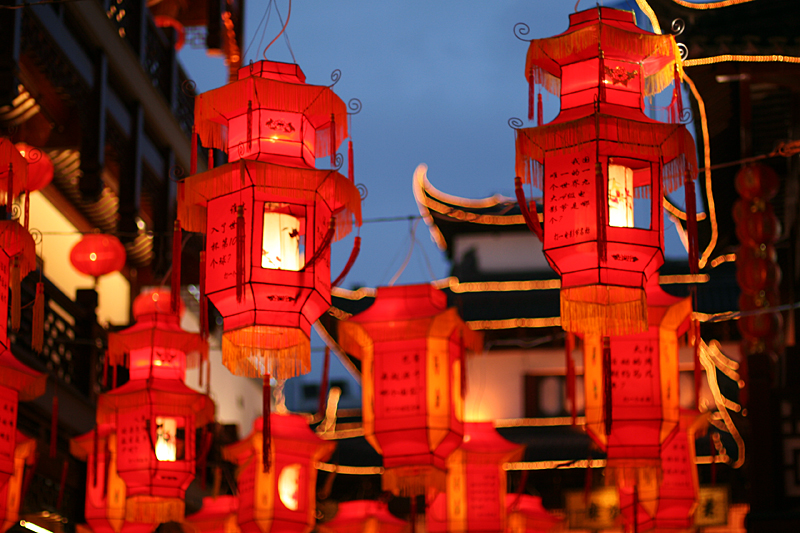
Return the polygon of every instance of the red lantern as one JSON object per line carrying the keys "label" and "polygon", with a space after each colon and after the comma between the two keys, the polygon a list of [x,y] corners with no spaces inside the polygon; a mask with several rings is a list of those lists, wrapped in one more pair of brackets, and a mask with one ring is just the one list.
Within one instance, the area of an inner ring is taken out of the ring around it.
{"label": "red lantern", "polygon": [[28,188],[28,179],[27,162],[25,158],[8,138],[0,138],[0,205],[9,205],[20,193]]}
{"label": "red lantern", "polygon": [[237,515],[239,507],[239,496],[225,495],[213,497],[204,497],[200,511],[186,517],[186,523],[193,529],[195,533],[240,533],[237,521]]}
{"label": "red lantern", "polygon": [[490,422],[466,423],[463,444],[447,458],[447,492],[438,494],[426,516],[428,531],[434,533],[498,532],[506,529],[506,473],[501,466],[506,462],[520,460],[525,447],[508,441],[499,435]]}
{"label": "red lantern", "polygon": [[[36,261],[35,244],[29,232],[15,220],[2,220],[0,224],[0,343],[4,348],[9,346],[7,334],[9,320],[8,311],[9,286],[11,290],[11,330],[19,329],[21,302],[20,281],[29,273],[37,268]],[[37,296],[34,308],[34,326],[42,324],[42,320],[37,320],[37,308],[43,316],[43,306],[44,302],[42,293],[41,297]],[[37,287],[37,294],[40,289],[41,283]],[[41,326],[37,331],[41,335]],[[33,334],[37,333],[36,327]]]}
{"label": "red lantern", "polygon": [[408,533],[411,524],[396,517],[389,512],[387,503],[381,501],[365,500],[356,500],[339,503],[336,515],[333,519],[318,526],[318,530],[322,533]]}
{"label": "red lantern", "polygon": [[[44,394],[47,380],[47,375],[36,371],[20,363],[9,350],[3,348],[0,354],[0,489],[4,486],[16,472],[15,457],[19,443],[16,439],[18,433],[16,429],[19,401],[30,401]],[[2,327],[3,334],[7,333],[6,328]],[[5,309],[6,305],[1,306]]]}
{"label": "red lantern", "polygon": [[645,480],[657,489],[657,472],[660,462],[662,444],[677,427],[679,419],[678,366],[678,337],[688,330],[692,310],[690,299],[673,297],[660,289],[657,275],[647,284],[649,331],[633,335],[615,336],[604,342],[597,336],[585,336],[584,359],[587,432],[607,452],[608,468],[633,484]]}
{"label": "red lantern", "polygon": [[[187,387],[183,382],[186,364],[185,349],[203,346],[198,334],[195,342],[188,341],[190,334],[182,335],[177,331],[177,316],[170,314],[168,291],[161,291],[159,300],[153,300],[153,293],[140,295],[134,305],[136,311],[146,313],[135,317],[140,323],[117,334],[123,339],[110,337],[109,347],[128,347],[128,366],[130,370],[130,381],[118,388],[101,395],[98,402],[97,422],[113,424],[118,436],[117,471],[127,487],[128,510],[125,517],[132,522],[157,523],[168,521],[182,521],[184,514],[184,494],[195,475],[195,428],[213,421],[214,405],[209,398]],[[141,332],[149,327],[151,343],[147,345]]]}
{"label": "red lantern", "polygon": [[647,118],[642,112],[644,97],[658,93],[680,76],[680,61],[673,35],[654,35],[636,27],[631,13],[608,8],[595,8],[570,15],[570,28],[562,35],[530,42],[526,72],[530,81],[561,97],[561,113],[548,125],[517,130],[517,174],[544,192],[544,252],[551,266],[561,277],[561,325],[569,332],[608,335],[632,334],[648,329],[644,284],[664,262],[661,197],[695,176],[697,167],[692,137],[683,125],[660,123]]}
{"label": "red lantern", "polygon": [[737,269],[736,278],[742,290],[750,294],[758,294],[763,291],[777,291],[781,278],[781,270],[774,258],[774,248],[770,247],[772,254],[767,249],[763,250],[743,245],[736,254],[736,261]]}
{"label": "red lantern", "polygon": [[735,187],[737,191],[743,199],[752,201],[758,199],[762,201],[768,201],[775,197],[780,188],[780,179],[776,172],[769,166],[757,163],[744,166],[737,173],[735,177]]}
{"label": "red lantern", "polygon": [[52,181],[54,173],[54,166],[48,155],[43,150],[28,145],[24,143],[18,143],[14,146],[25,159],[27,163],[28,174],[26,191],[30,192],[42,189]]}
{"label": "red lantern", "polygon": [[19,511],[22,497],[21,493],[26,464],[31,464],[36,450],[36,440],[28,438],[16,430],[12,435],[12,440],[15,444],[13,458],[13,473],[4,485],[0,486],[0,533],[4,532],[19,522]]}
{"label": "red lantern", "polygon": [[345,350],[362,360],[362,415],[365,437],[383,457],[385,472],[382,479],[384,489],[403,495],[420,495],[429,490],[443,491],[445,487],[445,459],[461,444],[463,427],[463,373],[466,349],[479,350],[482,346],[481,336],[469,329],[453,308],[447,309],[445,294],[429,285],[379,287],[375,301],[369,309],[339,324],[339,342]]}
{"label": "red lantern", "polygon": [[94,233],[84,235],[82,239],[74,245],[70,252],[70,260],[74,268],[84,275],[98,277],[120,270],[125,266],[126,258],[126,251],[119,239],[112,235],[106,234]]}
{"label": "red lantern", "polygon": [[547,511],[543,506],[539,496],[533,496],[525,494],[506,494],[506,502],[508,517],[505,533],[548,533],[554,530],[561,520]]}
{"label": "red lantern", "polygon": [[271,438],[269,444],[270,469],[266,472],[262,461],[262,440],[263,418],[257,418],[250,436],[235,444],[225,447],[223,451],[224,458],[239,465],[238,477],[239,499],[238,522],[243,533],[308,533],[315,524],[316,480],[316,462],[326,460],[333,451],[335,443],[323,441],[310,430],[305,419],[297,415],[271,413],[270,418]]}
{"label": "red lantern", "polygon": [[751,204],[749,200],[739,199],[734,205],[734,217],[736,221],[736,234],[742,244],[758,248],[761,244],[770,244],[776,242],[780,236],[781,226],[770,204]]}
{"label": "red lantern", "polygon": [[234,374],[261,377],[268,373],[281,380],[310,370],[309,337],[311,325],[330,307],[330,242],[349,233],[353,217],[360,226],[360,195],[352,182],[334,170],[314,170],[315,158],[332,155],[347,134],[345,104],[327,87],[305,85],[302,71],[295,65],[262,61],[239,70],[239,80],[198,96],[195,102],[195,125],[204,146],[227,151],[230,162],[207,172],[186,178],[179,196],[179,217],[184,229],[206,233],[205,292],[224,318],[223,362]]}
{"label": "red lantern", "polygon": [[87,462],[87,474],[85,504],[85,519],[93,533],[150,533],[157,527],[158,523],[137,523],[126,520],[126,485],[117,472],[117,437],[111,424],[101,424],[99,428],[99,435],[95,435],[96,429],[88,433],[72,439],[70,443],[70,451],[74,457]]}

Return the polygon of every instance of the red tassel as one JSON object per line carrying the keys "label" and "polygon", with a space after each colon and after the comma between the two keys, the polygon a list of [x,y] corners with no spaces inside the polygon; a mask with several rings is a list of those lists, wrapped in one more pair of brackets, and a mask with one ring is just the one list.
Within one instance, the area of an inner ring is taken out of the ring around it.
{"label": "red tassel", "polygon": [[204,251],[200,252],[199,279],[199,308],[200,334],[203,339],[207,339],[209,334],[208,318],[207,301],[205,289],[206,281],[206,255]]}
{"label": "red tassel", "polygon": [[416,533],[417,511],[417,497],[413,495],[410,499],[410,522],[411,526],[410,533]]}
{"label": "red tassel", "polygon": [[24,210],[24,228],[27,232],[29,228],[30,208],[30,192],[25,193]]}
{"label": "red tassel", "polygon": [[540,93],[538,94],[537,109],[537,126],[542,126],[543,124],[543,109],[542,94]]}
{"label": "red tassel", "polygon": [[59,406],[56,391],[54,391],[51,416],[51,428],[49,457],[52,459],[56,457],[57,453],[57,434],[58,428]]}
{"label": "red tassel", "polygon": [[[515,193],[517,198],[521,213],[530,231],[531,231],[536,235],[539,240],[543,242],[543,230],[537,214],[535,202],[528,203],[522,187],[522,181],[520,177],[515,177]],[[533,208],[533,214],[530,213],[528,207],[530,204]]]}
{"label": "red tassel", "polygon": [[36,284],[36,291],[32,314],[31,348],[37,353],[41,352],[43,347],[44,313],[44,285],[41,281]]}
{"label": "red tassel", "polygon": [[99,438],[100,428],[97,424],[94,431],[93,440],[93,473],[92,486],[96,488],[98,481],[98,476],[99,450]]}
{"label": "red tassel", "polygon": [[197,136],[194,124],[192,127],[191,140],[190,166],[190,175],[193,175],[197,173]]}
{"label": "red tassel", "polygon": [[243,205],[237,206],[236,231],[237,235],[236,242],[236,299],[238,303],[241,303],[244,297],[245,260],[245,225],[243,213],[244,209]]}
{"label": "red tassel", "polygon": [[688,169],[685,174],[685,197],[687,220],[688,251],[690,271],[693,275],[699,273],[699,252],[696,201],[694,182],[691,178]]}
{"label": "red tassel", "polygon": [[565,343],[566,371],[566,386],[567,396],[570,403],[571,423],[574,427],[576,425],[577,409],[576,409],[575,370],[574,362],[572,356],[572,352],[574,348],[574,337],[572,333],[567,333]]}
{"label": "red tassel", "polygon": [[263,472],[268,473],[270,469],[270,452],[271,434],[270,427],[271,423],[270,419],[271,413],[271,397],[270,376],[268,372],[264,378],[263,385],[262,408],[263,415],[262,418],[263,422],[262,427],[262,456]]}
{"label": "red tassel", "polygon": [[252,148],[252,101],[248,99],[247,116],[247,143],[248,153]]}
{"label": "red tassel", "polygon": [[360,236],[356,236],[354,239],[353,249],[352,250],[349,258],[343,270],[340,274],[332,284],[331,286],[334,287],[338,286],[348,274],[357,258],[360,252],[361,240]]}
{"label": "red tassel", "polygon": [[638,487],[638,483],[635,483],[633,487],[633,532],[636,533],[638,532],[638,508],[639,500]]}
{"label": "red tassel", "polygon": [[63,499],[64,493],[66,488],[66,484],[68,472],[69,462],[65,459],[62,465],[62,470],[59,490],[56,503],[56,511],[60,510]]}
{"label": "red tassel", "polygon": [[533,73],[528,76],[528,85],[529,83],[528,92],[528,120],[533,120],[534,116],[535,94],[535,89]]}
{"label": "red tassel", "polygon": [[348,148],[348,177],[351,182],[354,182],[354,172],[353,149],[353,143],[351,139]]}
{"label": "red tassel", "polygon": [[694,320],[693,328],[694,336],[694,376],[695,398],[695,406],[698,411],[700,410],[700,393],[702,381],[702,366],[700,362],[700,353],[701,337],[700,324],[699,320]]}
{"label": "red tassel", "polygon": [[325,351],[320,390],[318,412],[323,418],[326,412],[327,396],[329,380],[330,354],[330,348],[326,346]]}
{"label": "red tassel", "polygon": [[114,389],[118,388],[117,387],[118,379],[118,367],[116,364],[113,366],[112,379],[112,384]]}
{"label": "red tassel", "polygon": [[206,395],[210,395],[210,386],[211,370],[211,366],[210,361],[207,361],[206,368]]}
{"label": "red tassel", "polygon": [[182,234],[181,225],[179,220],[175,220],[172,245],[172,263],[171,294],[170,309],[173,314],[178,314],[180,306],[181,265],[182,245]]}
{"label": "red tassel", "polygon": [[[596,211],[598,234],[598,257],[599,261],[605,263],[607,260],[607,230],[606,207],[608,203],[608,192],[601,165],[599,153],[599,143],[597,143],[597,148],[595,168],[596,192]],[[598,140],[600,133],[599,120],[599,102],[596,102],[595,117],[595,128]]]}
{"label": "red tassel", "polygon": [[604,414],[604,427],[606,436],[611,435],[613,410],[612,405],[612,398],[611,361],[611,354],[609,337],[602,337],[603,348],[602,359],[603,371],[603,392]]}
{"label": "red tassel", "polygon": [[9,216],[13,210],[13,200],[14,196],[13,193],[14,179],[13,164],[9,163],[9,167],[7,183],[7,191],[6,212]]}
{"label": "red tassel", "polygon": [[102,388],[107,390],[108,380],[109,357],[110,357],[108,350],[106,350],[103,363],[103,367]]}
{"label": "red tassel", "polygon": [[214,162],[215,162],[213,149],[209,149],[208,152],[208,170],[210,170],[214,168]]}
{"label": "red tassel", "polygon": [[202,389],[203,385],[203,373],[204,369],[203,366],[204,362],[201,358],[199,365],[198,363],[198,387]]}
{"label": "red tassel", "polygon": [[674,115],[672,122],[677,123],[681,122],[683,114],[683,106],[681,90],[681,81],[677,63],[674,72],[674,90],[673,94],[674,110],[675,117]]}
{"label": "red tassel", "polygon": [[335,167],[336,163],[336,148],[337,150],[336,141],[336,131],[335,118],[333,114],[331,114],[330,129],[330,164]]}
{"label": "red tassel", "polygon": [[109,441],[108,436],[105,440],[104,451],[104,459],[103,482],[103,495],[104,499],[107,495],[109,475],[109,462],[110,458]]}

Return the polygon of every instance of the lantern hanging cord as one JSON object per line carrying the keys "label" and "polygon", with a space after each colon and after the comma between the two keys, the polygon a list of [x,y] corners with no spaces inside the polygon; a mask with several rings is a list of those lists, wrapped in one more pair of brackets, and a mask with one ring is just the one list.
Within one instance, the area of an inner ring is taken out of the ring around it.
{"label": "lantern hanging cord", "polygon": [[415,235],[419,220],[415,220],[410,226],[410,245],[405,259],[403,263],[399,269],[394,275],[391,279],[388,284],[389,287],[393,286],[402,274],[409,262],[413,253],[414,248],[417,241]]}
{"label": "lantern hanging cord", "polygon": [[[267,51],[274,43],[285,31],[291,16],[291,10],[292,2],[293,1],[289,0],[287,16],[286,20],[283,25],[280,31],[266,47],[263,53],[263,58],[267,61]],[[275,4],[275,10],[278,15],[280,21],[283,21],[277,7],[277,4]],[[291,48],[288,44],[288,36],[286,40],[291,54]],[[292,52],[293,61],[294,59],[296,61]]]}
{"label": "lantern hanging cord", "polygon": [[256,38],[256,37],[264,24],[264,28],[261,32],[261,38],[259,42],[258,48],[260,49],[268,26],[271,15],[271,7],[274,0],[270,0],[258,25],[254,32],[253,38],[251,40],[244,52],[243,57],[246,57]]}

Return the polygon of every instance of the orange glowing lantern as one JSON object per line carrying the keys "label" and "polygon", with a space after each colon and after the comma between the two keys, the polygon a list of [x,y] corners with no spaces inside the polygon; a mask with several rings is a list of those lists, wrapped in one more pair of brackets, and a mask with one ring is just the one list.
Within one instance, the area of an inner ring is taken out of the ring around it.
{"label": "orange glowing lantern", "polygon": [[346,135],[346,107],[330,88],[308,85],[298,65],[262,61],[239,70],[239,80],[198,96],[195,102],[195,125],[204,146],[227,151],[230,163],[185,179],[179,198],[179,217],[184,229],[206,233],[205,292],[224,318],[223,363],[235,374],[261,378],[268,373],[281,380],[310,370],[309,328],[330,306],[330,242],[349,233],[353,220],[360,226],[360,194],[352,182],[334,170],[315,170],[315,158],[335,154],[336,148]]}
{"label": "orange glowing lantern", "polygon": [[[180,335],[177,315],[171,314],[168,291],[141,294],[134,304],[137,324],[119,334],[124,339],[110,339],[108,347],[125,347],[128,351],[128,366],[130,370],[130,382],[101,395],[98,402],[97,424],[113,424],[118,435],[116,468],[127,489],[127,519],[132,522],[157,523],[168,521],[184,521],[184,492],[195,476],[195,429],[213,421],[214,404],[208,397],[192,390],[183,383],[186,365],[186,350],[204,346],[197,333],[195,342],[188,341],[190,334]],[[144,340],[148,328],[151,341],[148,345]]]}
{"label": "orange glowing lantern", "polygon": [[662,195],[685,183],[693,196],[697,166],[692,137],[683,125],[655,122],[643,114],[644,97],[660,92],[681,75],[681,63],[673,36],[649,34],[635,26],[632,13],[608,8],[595,8],[570,15],[570,28],[559,36],[531,41],[525,73],[532,82],[561,97],[561,113],[548,125],[517,130],[517,175],[543,192],[543,250],[550,264],[561,277],[561,325],[568,332],[618,336],[647,330],[647,312],[644,285],[663,263]]}
{"label": "orange glowing lantern", "polygon": [[28,438],[16,430],[12,435],[12,440],[15,444],[13,458],[13,473],[4,485],[0,486],[0,533],[3,533],[19,522],[19,511],[22,497],[21,493],[26,464],[31,464],[34,458],[34,453],[36,449],[36,440]]}
{"label": "orange glowing lantern", "polygon": [[240,533],[237,521],[237,517],[239,506],[239,501],[238,496],[228,495],[213,497],[204,497],[201,509],[197,513],[187,516],[184,527],[188,528],[196,533]]}
{"label": "orange glowing lantern", "polygon": [[318,526],[318,530],[322,533],[408,533],[411,524],[396,517],[389,512],[388,506],[385,502],[370,500],[356,500],[339,503],[336,515],[333,519]]}
{"label": "orange glowing lantern", "polygon": [[243,533],[267,533],[271,532],[294,533],[308,533],[315,524],[316,470],[315,463],[327,459],[336,445],[332,442],[323,441],[310,430],[305,419],[297,415],[272,413],[270,417],[269,470],[265,472],[263,461],[263,418],[257,418],[250,436],[235,444],[225,447],[223,451],[224,458],[239,465],[238,477],[239,497],[238,523]]}
{"label": "orange glowing lantern", "polygon": [[548,533],[554,530],[561,521],[558,517],[552,514],[545,509],[542,504],[540,496],[532,496],[525,494],[506,494],[506,502],[508,517],[507,522],[506,533]]}
{"label": "orange glowing lantern", "polygon": [[447,493],[438,494],[426,515],[428,530],[433,533],[446,532],[451,533],[500,532],[506,529],[506,473],[501,466],[506,462],[519,460],[525,448],[501,437],[490,422],[466,423],[463,444],[447,458]]}
{"label": "orange glowing lantern", "polygon": [[385,472],[382,478],[383,488],[402,495],[420,495],[429,490],[443,491],[445,487],[445,460],[461,443],[463,431],[463,389],[462,384],[466,348],[475,351],[482,349],[482,337],[466,326],[454,308],[447,309],[445,294],[427,284],[378,288],[375,302],[365,311],[339,324],[339,342],[345,350],[362,360],[362,414],[365,437],[383,457]]}
{"label": "orange glowing lantern", "polygon": [[70,252],[70,260],[74,268],[82,274],[96,278],[120,270],[125,266],[126,258],[126,251],[119,239],[112,235],[106,234],[94,233],[85,235],[82,239],[74,245]]}
{"label": "orange glowing lantern", "polygon": [[30,146],[24,143],[17,143],[15,146],[19,152],[25,159],[27,163],[27,174],[28,172],[26,191],[29,192],[40,190],[46,186],[52,181],[54,174],[54,166],[48,155],[44,153],[41,149]]}
{"label": "orange glowing lantern", "polygon": [[117,436],[111,424],[101,424],[97,435],[95,430],[70,440],[70,453],[78,459],[87,462],[87,475],[84,517],[87,523],[94,533],[150,533],[157,527],[158,523],[137,523],[126,520],[126,485],[117,472]]}

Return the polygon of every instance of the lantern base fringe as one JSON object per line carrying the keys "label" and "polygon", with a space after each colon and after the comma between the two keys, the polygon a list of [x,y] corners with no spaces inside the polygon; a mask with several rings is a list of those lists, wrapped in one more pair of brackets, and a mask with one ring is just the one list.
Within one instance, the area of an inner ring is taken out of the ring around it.
{"label": "lantern base fringe", "polygon": [[126,521],[129,522],[157,524],[172,521],[181,523],[184,521],[185,509],[185,502],[180,498],[170,498],[147,496],[133,496],[126,499]]}
{"label": "lantern base fringe", "polygon": [[223,333],[222,343],[222,362],[235,375],[251,377],[263,377],[267,373],[278,379],[286,379],[308,373],[310,369],[310,340],[302,330],[296,328],[269,326],[250,326]]}
{"label": "lantern base fringe", "polygon": [[606,468],[606,481],[610,484],[614,484],[621,490],[637,488],[639,503],[651,516],[655,515],[658,506],[659,488],[662,481],[662,470],[659,459],[613,459],[608,461]]}
{"label": "lantern base fringe", "polygon": [[382,490],[392,492],[395,496],[406,497],[414,497],[427,494],[431,490],[443,493],[446,489],[446,473],[438,468],[429,465],[427,466],[408,466],[392,468],[386,468],[382,477]]}
{"label": "lantern base fringe", "polygon": [[626,335],[642,332],[648,330],[648,319],[645,289],[605,285],[590,285],[578,287],[566,288],[561,289],[561,325],[565,331],[582,334],[597,334],[603,336]]}

